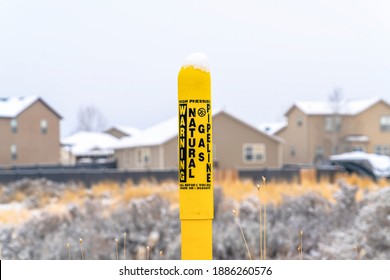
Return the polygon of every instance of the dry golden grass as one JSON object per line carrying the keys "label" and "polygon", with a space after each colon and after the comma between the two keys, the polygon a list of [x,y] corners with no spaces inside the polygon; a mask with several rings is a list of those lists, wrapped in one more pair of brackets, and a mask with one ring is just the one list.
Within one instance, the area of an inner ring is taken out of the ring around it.
{"label": "dry golden grass", "polygon": [[22,223],[29,219],[31,217],[32,213],[30,210],[26,209],[8,209],[6,210],[0,210],[0,223],[10,225],[17,225]]}
{"label": "dry golden grass", "polygon": [[90,191],[83,188],[76,191],[65,191],[59,199],[59,203],[72,203],[81,204],[89,197],[93,199],[105,199],[113,204],[117,205],[121,203],[129,203],[132,199],[143,198],[157,194],[173,203],[177,203],[179,194],[178,193],[177,183],[173,181],[169,181],[158,184],[158,183],[152,181],[142,180],[140,183],[136,184],[129,180],[122,184],[112,181],[106,181],[95,184],[92,187]]}
{"label": "dry golden grass", "polygon": [[89,196],[89,194],[88,190],[84,188],[79,188],[81,189],[73,190],[65,190],[62,194],[58,199],[57,203],[60,204],[67,204],[71,203],[79,205],[83,204],[88,196]]}
{"label": "dry golden grass", "polygon": [[[172,207],[176,207],[179,200],[179,193],[176,181],[171,180],[159,184],[154,181],[150,181],[144,180],[135,185],[130,179],[126,182],[121,184],[111,181],[101,182],[92,186],[92,188],[88,189],[82,186],[75,189],[67,189],[57,198],[50,197],[48,193],[37,194],[39,201],[40,210],[58,214],[62,214],[66,213],[66,206],[71,203],[78,205],[84,204],[88,199],[105,200],[104,206],[108,216],[117,207],[134,199],[147,197],[151,195],[158,195],[172,203]],[[230,178],[220,181],[215,181],[214,186],[221,187],[226,197],[231,198],[237,201],[242,201],[250,196],[259,197],[261,203],[273,204],[277,205],[283,201],[284,197],[297,197],[305,194],[311,192],[317,193],[328,200],[334,202],[334,193],[340,189],[337,183],[330,183],[328,178],[322,178],[319,183],[315,181],[315,177],[311,172],[301,173],[302,178],[300,183],[275,182],[267,180],[260,182],[254,182],[251,180],[240,180],[236,178]],[[349,185],[354,185],[358,187],[357,200],[363,199],[364,193],[371,192],[390,185],[388,180],[382,179],[377,182],[372,181],[368,178],[362,178],[353,174],[351,175],[339,174],[335,181],[342,179]],[[0,210],[0,222],[7,224],[17,224],[25,221],[30,218],[31,211],[27,209],[17,209],[13,210]],[[17,191],[11,199],[16,202],[23,202],[28,198],[24,192]],[[257,184],[259,184],[261,191],[258,191]],[[0,187],[0,195],[3,190]]]}
{"label": "dry golden grass", "polygon": [[26,198],[26,194],[21,191],[16,191],[12,200],[17,202],[21,202],[25,200]]}
{"label": "dry golden grass", "polygon": [[120,185],[118,183],[111,181],[104,181],[96,184],[92,186],[92,195],[94,198],[113,197],[120,195],[121,191]]}
{"label": "dry golden grass", "polygon": [[[316,192],[328,199],[333,200],[333,194],[338,188],[335,184],[323,183],[318,183],[310,185],[306,184],[288,183],[286,182],[282,183],[280,182],[276,183],[271,181],[261,186],[262,189],[260,197],[260,201],[264,203],[265,202],[272,204],[277,204],[281,203],[284,197],[297,197],[309,192]],[[243,181],[225,181],[220,183],[219,185],[223,186],[223,190],[225,195],[238,201],[240,201],[251,196],[259,196],[259,193],[254,182],[251,180],[247,180]]]}
{"label": "dry golden grass", "polygon": [[42,208],[50,204],[51,202],[52,197],[49,196],[51,195],[46,194],[42,194],[39,198],[39,206]]}
{"label": "dry golden grass", "polygon": [[167,181],[163,183],[159,184],[155,182],[150,182],[146,181],[142,181],[137,185],[133,185],[132,181],[126,182],[123,186],[123,191],[122,195],[121,200],[125,202],[128,202],[133,199],[146,197],[155,194],[157,194],[173,203],[177,203],[179,199],[179,195],[176,181]]}
{"label": "dry golden grass", "polygon": [[[318,194],[330,201],[334,202],[334,193],[339,190],[337,180],[344,180],[347,184],[356,186],[358,187],[357,200],[361,200],[365,192],[375,191],[386,186],[390,186],[390,182],[385,179],[375,182],[368,178],[364,178],[354,175],[340,175],[335,179],[336,183],[330,183],[328,179],[324,178],[317,183],[311,173],[307,178],[303,177],[301,184],[297,183],[279,182],[267,181],[266,185],[260,184],[262,189],[260,198],[261,202],[265,202],[273,204],[277,204],[281,203],[284,197],[297,197],[305,194],[309,192],[313,192]],[[240,201],[251,196],[259,196],[259,193],[256,187],[256,183],[251,180],[224,180],[226,181],[217,182],[214,186],[221,186],[225,195],[238,201]]]}

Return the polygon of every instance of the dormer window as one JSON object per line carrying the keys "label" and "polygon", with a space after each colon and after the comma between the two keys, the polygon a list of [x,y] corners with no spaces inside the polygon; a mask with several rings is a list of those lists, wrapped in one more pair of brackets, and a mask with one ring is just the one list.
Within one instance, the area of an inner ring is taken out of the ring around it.
{"label": "dormer window", "polygon": [[10,121],[10,125],[12,133],[15,133],[13,134],[17,133],[18,129],[18,124],[17,119],[11,119]]}

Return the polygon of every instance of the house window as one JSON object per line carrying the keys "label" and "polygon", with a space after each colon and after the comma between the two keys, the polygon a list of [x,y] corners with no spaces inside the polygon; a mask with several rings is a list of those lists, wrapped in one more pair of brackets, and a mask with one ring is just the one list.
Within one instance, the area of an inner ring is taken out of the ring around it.
{"label": "house window", "polygon": [[385,131],[390,132],[390,115],[385,115],[380,118],[380,127],[381,131]]}
{"label": "house window", "polygon": [[43,118],[40,122],[40,129],[42,134],[46,134],[48,130],[48,124],[46,120],[44,119]]}
{"label": "house window", "polygon": [[329,116],[325,118],[325,130],[329,132],[335,132],[340,130],[341,126],[341,119],[342,118],[333,116]]}
{"label": "house window", "polygon": [[18,124],[17,119],[11,119],[10,121],[10,125],[12,133],[17,133],[18,129]]}
{"label": "house window", "polygon": [[144,167],[150,165],[151,161],[151,150],[148,148],[142,148],[136,150],[136,165],[140,167]]}
{"label": "house window", "polygon": [[390,145],[376,145],[375,148],[375,153],[379,155],[386,155],[390,156]]}
{"label": "house window", "polygon": [[323,146],[319,145],[317,145],[315,149],[315,152],[314,163],[320,163],[324,161],[324,150]]}
{"label": "house window", "polygon": [[265,162],[265,145],[261,143],[257,143],[259,144],[244,144],[243,147],[243,162],[246,163],[261,163]]}
{"label": "house window", "polygon": [[16,160],[18,155],[17,152],[17,147],[14,143],[13,146],[12,144],[10,150],[11,154],[11,158],[12,160]]}
{"label": "house window", "polygon": [[296,150],[294,146],[291,146],[290,149],[290,155],[291,157],[295,157],[296,155]]}
{"label": "house window", "polygon": [[303,125],[303,121],[301,117],[298,117],[296,122],[298,127],[301,127]]}
{"label": "house window", "polygon": [[324,154],[324,150],[323,146],[319,145],[317,145],[316,148],[316,155],[319,156],[323,156]]}

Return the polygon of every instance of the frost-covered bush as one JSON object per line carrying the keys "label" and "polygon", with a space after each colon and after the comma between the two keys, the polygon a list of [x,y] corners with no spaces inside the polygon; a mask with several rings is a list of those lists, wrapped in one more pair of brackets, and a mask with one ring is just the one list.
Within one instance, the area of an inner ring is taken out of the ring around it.
{"label": "frost-covered bush", "polygon": [[[134,199],[129,202],[116,205],[107,205],[104,201],[90,197],[82,205],[69,203],[65,212],[61,214],[38,211],[32,207],[32,218],[20,226],[0,226],[0,245],[3,259],[68,259],[68,243],[72,259],[81,259],[80,244],[79,239],[83,239],[84,258],[89,259],[116,259],[116,244],[118,244],[119,259],[123,259],[126,247],[126,259],[145,258],[148,246],[150,259],[180,259],[180,222],[178,208],[160,196],[154,195],[148,197]],[[303,232],[303,250],[302,254],[304,259],[390,259],[390,187],[366,194],[360,202],[356,200],[357,188],[340,182],[340,189],[335,195],[335,201],[331,202],[312,192],[299,197],[286,197],[280,205],[267,205],[267,259],[299,259],[300,232]],[[224,197],[222,187],[215,190],[215,218],[213,222],[213,259],[249,259],[238,222],[242,227],[252,258],[259,259],[260,247],[259,203],[257,196],[248,198],[240,202]],[[11,185],[15,188],[6,187],[2,201],[7,203],[17,190],[29,193],[31,189],[38,189],[44,192],[52,188],[51,195],[58,196],[67,186],[44,180],[33,181],[25,180]],[[238,213],[237,218],[231,211]]]}

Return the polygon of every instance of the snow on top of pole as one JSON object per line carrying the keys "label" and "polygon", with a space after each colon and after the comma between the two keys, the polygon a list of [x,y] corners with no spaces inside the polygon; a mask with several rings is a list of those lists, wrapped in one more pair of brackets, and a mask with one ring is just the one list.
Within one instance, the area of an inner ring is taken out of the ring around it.
{"label": "snow on top of pole", "polygon": [[207,56],[204,54],[199,52],[195,52],[188,56],[184,61],[183,66],[184,68],[193,66],[193,68],[201,70],[206,72],[210,72],[209,67],[209,62]]}

